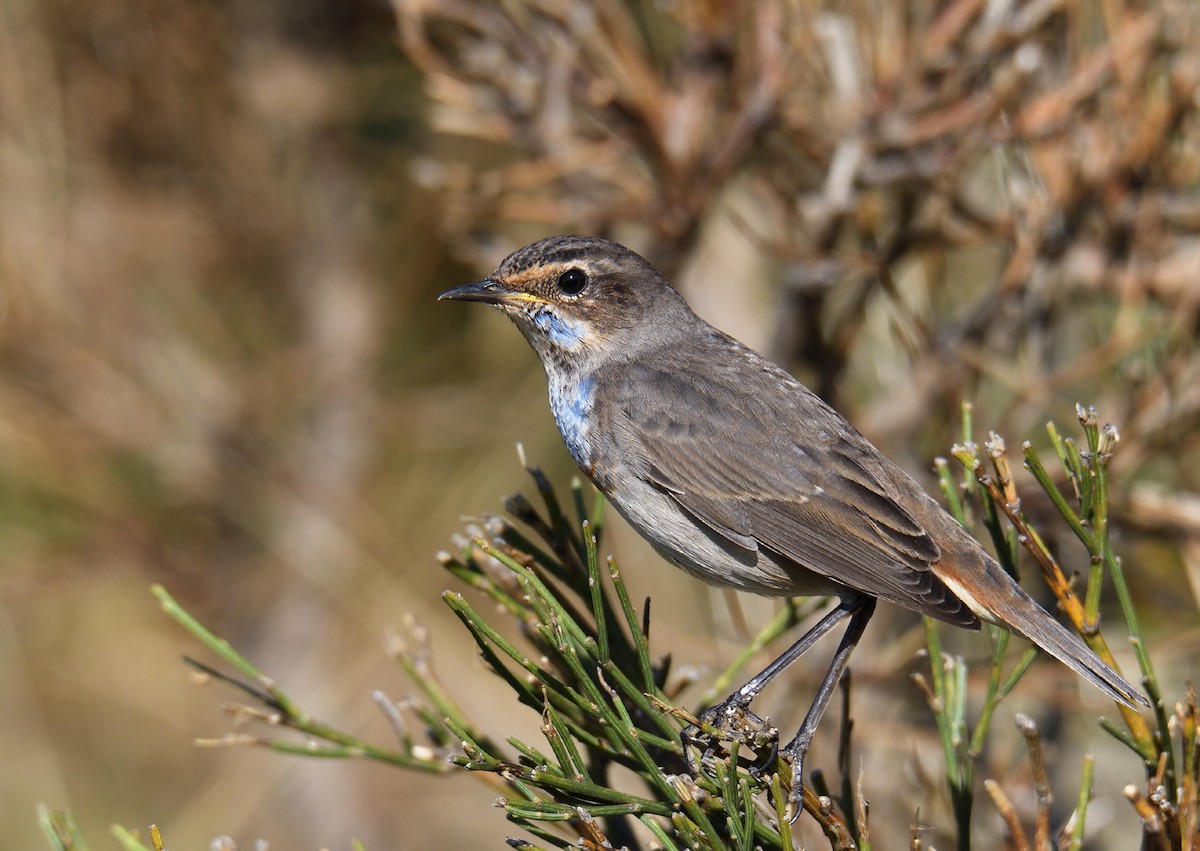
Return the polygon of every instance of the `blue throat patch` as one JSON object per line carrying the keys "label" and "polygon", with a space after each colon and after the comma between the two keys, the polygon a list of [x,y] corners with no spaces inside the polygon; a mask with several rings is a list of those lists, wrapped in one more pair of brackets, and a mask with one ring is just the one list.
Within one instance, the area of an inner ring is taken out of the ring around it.
{"label": "blue throat patch", "polygon": [[586,471],[590,469],[590,444],[589,437],[590,417],[594,402],[595,380],[590,376],[585,376],[576,381],[562,374],[550,376],[549,386],[550,404],[555,421],[571,456],[580,467]]}
{"label": "blue throat patch", "polygon": [[551,344],[558,347],[569,350],[574,349],[580,345],[586,332],[582,323],[566,319],[547,307],[542,307],[532,317],[533,323],[544,333]]}

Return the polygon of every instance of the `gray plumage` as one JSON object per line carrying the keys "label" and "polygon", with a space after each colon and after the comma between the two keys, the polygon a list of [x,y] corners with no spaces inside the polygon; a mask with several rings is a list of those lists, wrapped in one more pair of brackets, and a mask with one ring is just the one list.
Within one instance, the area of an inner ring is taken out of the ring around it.
{"label": "gray plumage", "polygon": [[[1025,636],[1116,699],[1131,706],[1146,703],[1136,690],[1039,606],[913,479],[881,454],[839,414],[782,369],[697,317],[652,266],[632,251],[602,239],[569,236],[546,239],[512,253],[488,279],[447,292],[443,297],[496,304],[513,319],[546,367],[553,413],[573,457],[627,520],[667,560],[709,582],[767,595],[831,595],[840,598],[849,614],[864,600],[882,599],[951,624],[976,630],[985,619]],[[763,684],[755,680],[746,689],[745,705]]]}

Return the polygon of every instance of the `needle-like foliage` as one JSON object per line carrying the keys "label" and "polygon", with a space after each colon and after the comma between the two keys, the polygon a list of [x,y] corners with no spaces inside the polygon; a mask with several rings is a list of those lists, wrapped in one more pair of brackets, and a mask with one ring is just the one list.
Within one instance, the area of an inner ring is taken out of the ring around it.
{"label": "needle-like foliage", "polygon": [[[509,842],[523,848],[792,849],[800,839],[795,830],[816,825],[832,849],[871,848],[871,835],[900,834],[868,821],[870,796],[902,793],[903,785],[881,776],[855,774],[851,757],[854,727],[849,677],[844,682],[840,730],[829,720],[823,733],[839,738],[837,792],[819,770],[803,793],[803,807],[811,821],[793,826],[787,810],[789,771],[776,751],[776,729],[748,713],[738,739],[724,751],[703,754],[699,774],[688,773],[679,731],[697,719],[678,700],[695,675],[674,675],[670,655],[651,640],[650,600],[634,602],[614,560],[602,558],[605,502],[576,480],[564,501],[539,469],[529,468],[541,506],[520,495],[507,500],[508,517],[491,517],[440,561],[459,586],[442,597],[473,638],[486,669],[509,685],[513,700],[540,716],[540,741],[524,740],[467,717],[436,679],[424,631],[410,622],[407,639],[393,637],[389,646],[420,694],[398,705],[377,694],[377,700],[396,728],[399,747],[377,747],[308,716],[275,682],[183,611],[161,587],[154,591],[169,612],[238,675],[193,660],[191,665],[240,689],[259,705],[233,707],[234,714],[266,724],[266,735],[240,733],[208,744],[258,744],[296,755],[367,758],[434,774],[454,765],[494,785],[510,821],[527,835]],[[1106,534],[1107,466],[1117,446],[1117,430],[1099,426],[1095,410],[1079,408],[1084,449],[1050,425],[1049,433],[1063,473],[1056,482],[1028,442],[1023,456],[1035,482],[1104,570],[1085,570],[1089,584],[1081,596],[1022,509],[1003,440],[993,433],[981,451],[971,440],[971,409],[964,409],[964,443],[953,450],[968,474],[956,482],[945,462],[936,464],[951,510],[967,526],[978,511],[1005,566],[1015,571],[1021,551],[1029,552],[1070,620],[1097,653],[1116,664],[1099,628],[1099,581],[1113,585],[1155,713],[1151,721],[1121,706],[1122,726],[1101,722],[1137,759],[1099,768],[1129,775],[1126,792],[1141,820],[1145,847],[1173,851],[1193,848],[1197,835],[1197,707],[1191,687],[1171,713],[1166,708],[1123,570]],[[1037,722],[1018,713],[1015,722],[1029,753],[1033,812],[1031,830],[1002,780],[976,780],[976,769],[1002,715],[1002,703],[1035,660],[1033,649],[1009,660],[1009,634],[993,628],[991,667],[980,691],[972,689],[965,659],[942,652],[940,627],[925,622],[930,667],[913,677],[927,698],[944,754],[945,779],[960,849],[971,849],[976,798],[986,789],[1016,849],[1068,851],[1082,847],[1096,766],[1094,757],[1085,758],[1073,813],[1055,834],[1051,825],[1053,790]],[[735,680],[746,661],[815,610],[812,604],[784,606],[717,679],[716,696]],[[408,732],[404,714],[416,715],[426,732],[421,742]],[[920,830],[914,826],[910,846],[924,848]]]}

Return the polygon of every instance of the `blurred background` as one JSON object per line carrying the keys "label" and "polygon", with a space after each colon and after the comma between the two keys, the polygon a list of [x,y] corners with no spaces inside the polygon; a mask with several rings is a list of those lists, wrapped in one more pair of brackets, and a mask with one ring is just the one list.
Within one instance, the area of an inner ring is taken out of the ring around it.
{"label": "blurred background", "polygon": [[[591,232],[624,241],[660,265],[702,316],[791,368],[917,476],[959,437],[959,404],[973,401],[979,426],[1047,449],[1046,419],[1074,434],[1074,403],[1092,404],[1122,431],[1113,484],[1115,531],[1172,702],[1200,647],[1200,351],[1200,12],[1191,2],[1036,0],[893,2],[630,0],[158,3],[141,0],[6,0],[0,7],[0,720],[0,848],[41,848],[35,804],[72,808],[95,847],[109,847],[108,825],[160,825],[171,848],[201,848],[217,835],[284,848],[496,847],[511,833],[488,788],[465,775],[422,776],[361,762],[307,761],[252,748],[196,749],[191,741],[228,732],[227,688],[194,683],[179,656],[198,650],[156,607],[146,588],[160,582],[322,719],[384,744],[392,734],[370,692],[402,698],[410,687],[383,652],[383,633],[411,612],[431,630],[435,665],[455,697],[499,734],[535,735],[538,719],[509,704],[437,597],[449,583],[434,554],[526,482],[514,444],[564,486],[574,473],[547,411],[543,375],[518,333],[488,310],[434,302],[438,292],[486,273],[513,247],[550,233]],[[855,662],[868,799],[879,847],[904,847],[918,817],[928,842],[951,845],[935,731],[909,676],[922,640],[915,619],[891,610],[876,619]],[[673,572],[621,528],[608,539],[635,594],[658,598],[654,649],[704,671],[721,667],[775,604],[710,591]],[[1051,663],[1038,663],[1003,710],[978,774],[1022,789],[1028,770],[1012,710],[1039,718],[1068,802],[1075,795],[1082,752],[1115,748],[1090,721],[1105,704]],[[1138,826],[1119,789],[1141,779],[1136,761],[1118,749],[1089,818],[1097,848],[1129,848]],[[1086,569],[1085,554],[1034,498],[1028,502],[1069,569]],[[781,689],[766,707],[783,727],[804,702]],[[986,847],[998,847],[998,820],[984,803],[975,818]],[[986,667],[987,640],[967,635],[951,646]],[[803,696],[825,657],[791,681]],[[1109,643],[1125,648],[1115,613]]]}

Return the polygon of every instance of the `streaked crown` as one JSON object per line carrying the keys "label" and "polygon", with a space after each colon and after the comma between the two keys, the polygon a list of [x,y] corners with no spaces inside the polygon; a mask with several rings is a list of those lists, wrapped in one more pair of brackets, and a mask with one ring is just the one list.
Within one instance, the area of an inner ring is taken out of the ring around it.
{"label": "streaked crown", "polygon": [[680,297],[645,259],[623,246],[601,238],[578,236],[555,236],[533,243],[510,254],[488,278],[444,293],[439,298],[485,302],[497,306],[512,318],[542,359],[557,361],[587,359],[638,344],[639,336],[662,326],[687,309]]}

